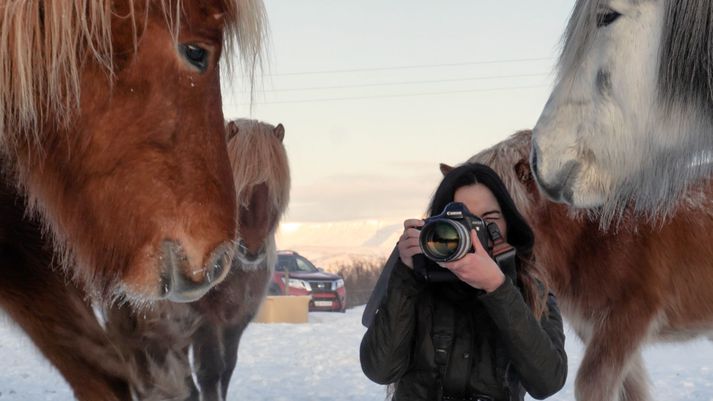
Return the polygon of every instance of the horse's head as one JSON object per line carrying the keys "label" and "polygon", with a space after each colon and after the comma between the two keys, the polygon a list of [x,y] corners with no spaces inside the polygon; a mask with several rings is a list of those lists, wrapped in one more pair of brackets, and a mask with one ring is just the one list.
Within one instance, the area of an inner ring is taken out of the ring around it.
{"label": "horse's head", "polygon": [[[1,106],[10,112],[0,124],[6,152],[14,163],[14,170],[34,207],[39,210],[80,278],[99,296],[124,296],[135,302],[165,298],[176,301],[193,301],[223,279],[227,273],[237,232],[235,192],[226,145],[218,62],[226,44],[237,39],[249,62],[255,60],[263,34],[263,9],[260,0],[163,1],[95,1],[30,2],[14,24],[20,38],[28,31],[45,37],[25,37],[30,50],[10,49],[11,55],[22,55],[28,60],[0,61],[1,66],[27,73],[28,82],[12,82],[8,92],[25,94],[27,105],[5,94]],[[36,30],[25,29],[22,24],[38,23]],[[0,50],[7,52],[8,43],[0,43]],[[4,21],[0,31],[10,29]]]}
{"label": "horse's head", "polygon": [[558,82],[534,130],[532,162],[537,180],[544,193],[554,200],[567,202],[579,207],[601,206],[607,199],[608,193],[626,177],[637,172],[641,165],[640,155],[645,153],[632,142],[637,135],[645,135],[646,124],[641,125],[654,103],[658,44],[660,35],[662,2],[608,1],[581,0],[577,2],[567,30],[565,45],[561,56]]}
{"label": "horse's head", "polygon": [[229,275],[223,283],[212,290],[203,298],[192,304],[206,321],[218,324],[234,324],[251,320],[265,294],[277,256],[274,232],[289,202],[290,176],[287,155],[283,145],[284,129],[282,125],[274,126],[253,120],[240,119],[227,122],[228,151],[233,171],[238,209],[238,222],[239,238]]}
{"label": "horse's head", "polygon": [[713,144],[710,128],[712,106],[713,32],[709,27],[713,12],[713,3],[707,0],[674,1],[601,0],[578,0],[566,30],[556,86],[533,132],[532,164],[539,187],[552,199],[584,208],[604,206],[608,215],[632,198],[640,210],[651,210],[671,202],[697,173],[701,158],[708,157]]}
{"label": "horse's head", "polygon": [[288,159],[282,142],[285,134],[282,124],[275,126],[253,120],[239,119],[227,123],[228,145],[236,188],[236,195],[238,203],[238,222],[239,240],[236,261],[244,268],[255,267],[262,264],[264,258],[275,252],[273,234],[287,206],[289,199],[290,179]]}

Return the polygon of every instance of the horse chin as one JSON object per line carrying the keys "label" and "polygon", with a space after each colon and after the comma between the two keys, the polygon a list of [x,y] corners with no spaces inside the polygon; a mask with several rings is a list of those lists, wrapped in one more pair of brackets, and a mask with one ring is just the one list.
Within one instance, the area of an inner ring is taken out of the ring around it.
{"label": "horse chin", "polygon": [[604,205],[606,201],[606,195],[600,192],[592,191],[581,190],[577,192],[570,192],[570,197],[565,202],[575,208],[582,209],[593,209],[598,208]]}
{"label": "horse chin", "polygon": [[591,209],[603,206],[607,198],[607,193],[602,189],[607,187],[606,180],[594,173],[594,170],[573,161],[565,164],[565,167],[558,172],[556,181],[548,182],[543,180],[536,170],[534,175],[539,191],[551,200],[559,203],[563,203],[575,208],[582,209]]}

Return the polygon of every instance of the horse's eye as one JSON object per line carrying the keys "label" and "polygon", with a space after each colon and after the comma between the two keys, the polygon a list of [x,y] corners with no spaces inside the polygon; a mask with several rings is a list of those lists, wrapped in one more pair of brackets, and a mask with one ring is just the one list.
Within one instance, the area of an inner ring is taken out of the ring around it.
{"label": "horse's eye", "polygon": [[180,44],[179,47],[180,51],[185,59],[191,64],[202,72],[205,71],[208,65],[208,51],[205,49],[196,45],[188,44]]}
{"label": "horse's eye", "polygon": [[607,26],[611,24],[621,16],[621,14],[612,10],[611,10],[597,14],[597,27],[603,27]]}

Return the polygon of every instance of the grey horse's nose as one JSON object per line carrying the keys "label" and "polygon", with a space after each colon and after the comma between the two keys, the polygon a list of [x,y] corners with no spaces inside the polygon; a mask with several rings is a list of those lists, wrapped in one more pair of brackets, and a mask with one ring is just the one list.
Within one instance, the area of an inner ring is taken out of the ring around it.
{"label": "grey horse's nose", "polygon": [[538,176],[537,169],[538,171],[538,158],[537,153],[538,155],[537,149],[535,144],[532,145],[532,146],[530,158],[530,162],[531,170],[535,176]]}
{"label": "grey horse's nose", "polygon": [[162,275],[161,282],[161,297],[176,302],[191,302],[200,298],[227,275],[233,254],[232,247],[226,243],[219,246],[213,251],[203,266],[191,266],[185,252],[177,242],[172,240],[167,240],[162,243],[161,250],[162,254],[160,259]]}
{"label": "grey horse's nose", "polygon": [[572,160],[564,164],[557,174],[553,182],[549,182],[544,179],[539,171],[538,156],[540,152],[536,144],[533,141],[530,158],[530,165],[533,176],[540,190],[549,198],[558,202],[571,202],[573,194],[571,187],[572,183],[571,178],[576,176],[580,168],[580,164],[576,161]]}

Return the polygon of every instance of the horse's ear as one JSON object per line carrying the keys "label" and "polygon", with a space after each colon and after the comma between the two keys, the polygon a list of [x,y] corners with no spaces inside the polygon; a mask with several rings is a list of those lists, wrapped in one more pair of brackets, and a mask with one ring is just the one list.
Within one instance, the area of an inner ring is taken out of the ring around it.
{"label": "horse's ear", "polygon": [[517,177],[520,182],[527,185],[533,181],[533,177],[528,160],[522,159],[514,166],[514,169]]}
{"label": "horse's ear", "polygon": [[284,138],[285,132],[284,126],[280,123],[274,129],[274,133],[280,141],[281,142],[283,142]]}
{"label": "horse's ear", "polygon": [[444,163],[440,163],[439,166],[439,168],[443,176],[447,175],[448,173],[454,169],[455,168]]}
{"label": "horse's ear", "polygon": [[230,141],[233,137],[237,135],[239,131],[239,129],[237,125],[234,121],[231,121],[227,123],[226,128],[226,141]]}

